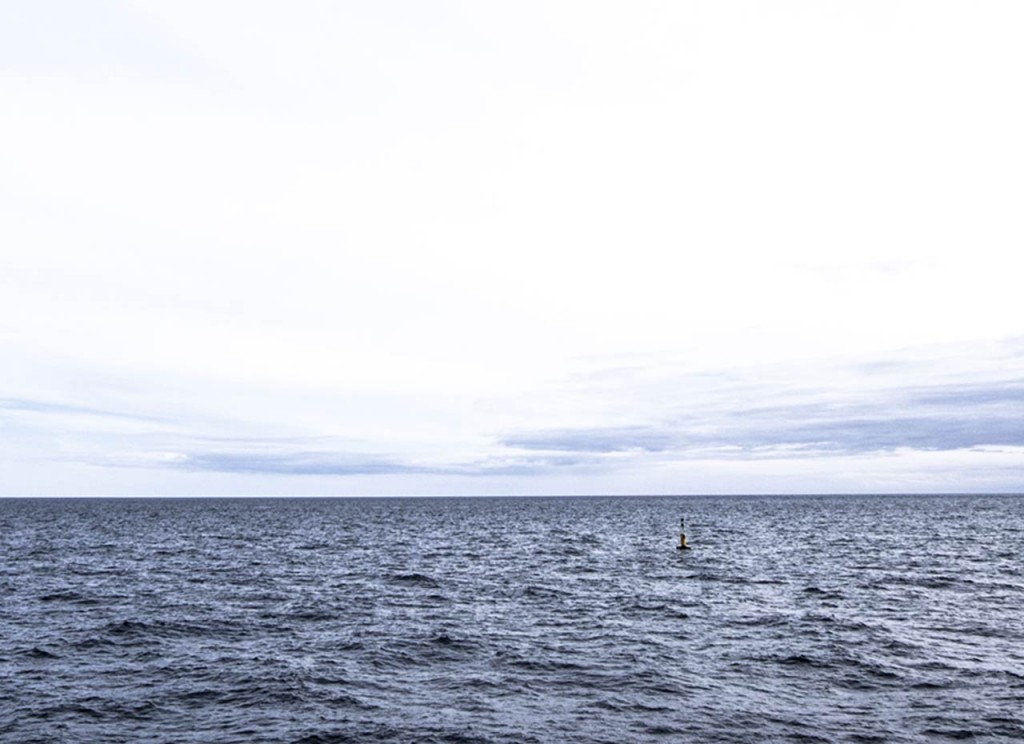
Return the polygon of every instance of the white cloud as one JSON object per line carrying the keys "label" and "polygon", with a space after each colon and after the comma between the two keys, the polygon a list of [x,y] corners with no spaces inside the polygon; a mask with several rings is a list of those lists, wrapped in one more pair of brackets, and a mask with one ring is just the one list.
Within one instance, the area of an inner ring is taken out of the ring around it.
{"label": "white cloud", "polygon": [[0,258],[0,382],[8,394],[86,403],[103,392],[75,381],[84,369],[100,379],[131,379],[137,409],[167,411],[165,384],[193,418],[360,440],[412,456],[464,447],[468,462],[487,455],[486,438],[508,428],[618,425],[659,407],[660,387],[592,405],[586,380],[611,358],[631,358],[646,377],[671,379],[679,367],[707,371],[806,363],[843,355],[873,359],[902,347],[1004,339],[1021,334],[1018,300],[1022,150],[1021,49],[1014,32],[1024,15],[1015,3],[638,3],[338,3],[48,2],[5,10],[0,42],[0,217],[4,224]]}

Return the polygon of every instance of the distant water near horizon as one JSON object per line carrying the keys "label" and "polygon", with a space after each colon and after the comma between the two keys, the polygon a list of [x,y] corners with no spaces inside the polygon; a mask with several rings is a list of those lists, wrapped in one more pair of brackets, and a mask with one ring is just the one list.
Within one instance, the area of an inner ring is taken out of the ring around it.
{"label": "distant water near horizon", "polygon": [[[1024,497],[1018,496],[845,496],[340,499],[0,499],[0,742],[21,744],[59,742],[460,742],[917,742],[969,739],[982,742],[1024,740]],[[675,550],[682,515],[693,551]]]}

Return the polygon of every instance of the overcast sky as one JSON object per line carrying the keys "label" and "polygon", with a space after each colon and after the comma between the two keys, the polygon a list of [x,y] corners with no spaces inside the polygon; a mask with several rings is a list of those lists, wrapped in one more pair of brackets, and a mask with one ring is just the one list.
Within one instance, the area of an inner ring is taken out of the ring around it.
{"label": "overcast sky", "polygon": [[1024,4],[1012,1],[648,1],[35,0],[0,4],[0,494],[445,494],[1023,491],[1024,487]]}

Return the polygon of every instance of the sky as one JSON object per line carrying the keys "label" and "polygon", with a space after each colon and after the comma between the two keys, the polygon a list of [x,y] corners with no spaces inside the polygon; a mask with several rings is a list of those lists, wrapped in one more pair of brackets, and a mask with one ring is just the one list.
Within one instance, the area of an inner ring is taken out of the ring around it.
{"label": "sky", "polygon": [[1024,4],[927,0],[490,1],[406,0],[35,0],[0,5],[0,495],[386,495],[1023,492],[1024,488],[1024,136]]}

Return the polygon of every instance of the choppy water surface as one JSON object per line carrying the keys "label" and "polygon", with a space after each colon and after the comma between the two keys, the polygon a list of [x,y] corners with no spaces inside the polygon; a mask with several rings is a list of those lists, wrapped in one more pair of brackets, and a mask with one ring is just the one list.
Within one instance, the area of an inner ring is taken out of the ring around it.
{"label": "choppy water surface", "polygon": [[[328,742],[931,741],[952,738],[998,741],[1024,738],[1024,498],[1016,497],[837,497],[360,500],[0,500],[0,739],[4,742]],[[687,516],[690,552],[675,550],[679,516]]]}

